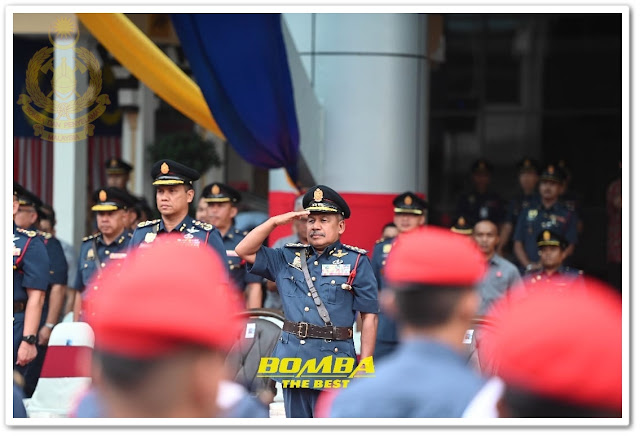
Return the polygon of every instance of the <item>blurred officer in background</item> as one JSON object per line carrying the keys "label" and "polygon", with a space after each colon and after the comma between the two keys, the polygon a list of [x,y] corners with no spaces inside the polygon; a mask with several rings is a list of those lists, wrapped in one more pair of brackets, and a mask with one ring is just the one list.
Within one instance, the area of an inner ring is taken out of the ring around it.
{"label": "blurred officer in background", "polygon": [[[229,290],[227,276],[216,253],[210,250],[196,250],[166,235],[160,235],[157,242],[147,249],[133,251],[119,274],[114,274],[114,267],[108,266],[102,281],[103,291],[92,295],[85,303],[88,320],[95,333],[93,368],[94,394],[99,401],[102,416],[118,418],[206,418],[226,416],[227,411],[221,407],[221,394],[230,395],[229,390],[224,388],[228,378],[225,356],[238,334],[241,325],[238,313],[242,309],[236,290]],[[184,275],[189,270],[189,281],[185,284]],[[262,413],[252,415],[266,417],[263,407]]]}
{"label": "blurred officer in background", "polygon": [[528,271],[540,269],[539,252],[537,241],[538,235],[544,230],[552,230],[566,239],[568,243],[565,249],[565,258],[573,253],[578,238],[577,233],[577,219],[576,214],[568,209],[559,200],[562,184],[564,180],[564,173],[554,165],[547,165],[540,178],[540,203],[527,208],[523,209],[519,216],[514,235],[514,252],[523,270]]}
{"label": "blurred officer in background", "polygon": [[487,273],[477,287],[481,300],[480,306],[478,312],[479,317],[484,315],[493,302],[503,296],[509,289],[522,286],[522,280],[519,272],[516,266],[496,253],[496,248],[499,244],[498,227],[495,223],[488,220],[481,220],[474,226],[472,236],[478,247],[485,257],[488,263]]}
{"label": "blurred officer in background", "polygon": [[494,329],[488,331],[484,341],[491,342],[498,374],[506,386],[497,406],[499,417],[552,418],[622,417],[622,307],[620,298],[613,289],[592,279],[587,279],[585,286],[579,289],[570,288],[560,294],[554,290],[541,288],[520,300],[505,299],[496,304],[489,314],[494,321]]}
{"label": "blurred officer in background", "polygon": [[[387,240],[392,239],[398,236],[399,232],[397,226],[392,222],[391,222],[384,224],[381,235],[381,240]],[[382,241],[378,241],[376,242],[380,242]]]}
{"label": "blurred officer in background", "polygon": [[539,248],[540,260],[540,268],[532,270],[523,277],[524,284],[528,286],[535,284],[545,283],[547,284],[551,283],[555,286],[561,288],[582,283],[583,271],[563,265],[563,262],[566,257],[566,248],[568,243],[562,235],[550,230],[544,230],[538,235],[537,244]]}
{"label": "blurred officer in background", "polygon": [[469,224],[469,222],[464,216],[460,216],[456,221],[455,225],[450,228],[451,232],[467,236],[471,236],[473,232],[473,226]]}
{"label": "blurred officer in background", "polygon": [[161,215],[160,219],[140,223],[134,232],[130,245],[132,249],[140,246],[145,247],[151,244],[158,235],[167,233],[176,238],[184,244],[196,247],[207,246],[217,252],[221,260],[227,265],[227,256],[219,231],[210,224],[195,220],[188,215],[189,205],[193,200],[195,193],[193,186],[193,181],[198,180],[200,175],[197,171],[179,163],[168,159],[164,159],[156,162],[151,169],[151,175],[156,191],[156,204]]}
{"label": "blurred officer in background", "polygon": [[485,275],[486,261],[471,240],[437,227],[428,226],[399,236],[386,264],[385,279],[389,287],[381,293],[381,304],[394,315],[399,324],[401,343],[395,351],[375,367],[375,377],[352,380],[347,388],[338,393],[331,406],[330,417],[460,417],[467,405],[484,384],[484,380],[466,365],[462,340],[477,311],[479,299],[474,286]]}
{"label": "blurred officer in background", "polygon": [[[394,222],[400,234],[408,233],[424,225],[426,221],[428,203],[414,193],[407,191],[395,197],[392,203],[394,207]],[[374,358],[378,360],[392,352],[398,346],[398,329],[395,320],[383,311],[378,314],[378,326]],[[384,271],[388,257],[394,247],[395,239],[377,241],[374,247],[372,257],[372,265],[380,292],[386,285]]]}
{"label": "blurred officer in background", "polygon": [[[35,358],[37,354],[36,342],[43,305],[46,291],[49,286],[49,259],[46,249],[42,240],[36,236],[36,232],[19,228],[16,224],[16,216],[20,214],[19,210],[21,206],[20,198],[27,197],[25,189],[14,181],[13,190],[13,246],[12,250],[13,258],[13,357],[12,364],[20,373],[24,375],[25,366]],[[23,207],[34,207],[23,200]]]}
{"label": "blurred officer in background", "polygon": [[483,159],[478,159],[472,164],[471,171],[471,179],[473,187],[470,192],[460,195],[457,202],[456,215],[466,217],[472,226],[478,221],[484,219],[488,219],[494,222],[500,222],[504,215],[503,204],[502,199],[496,194],[489,190],[491,178],[492,167],[490,163]]}
{"label": "blurred officer in background", "polygon": [[529,158],[525,158],[518,163],[518,180],[520,188],[520,192],[513,198],[509,201],[506,214],[503,220],[501,220],[500,237],[500,242],[497,249],[498,254],[504,257],[511,254],[512,248],[512,233],[517,223],[520,213],[523,209],[527,209],[540,203],[540,196],[538,188],[538,184],[540,176],[540,168],[539,164],[536,160]]}
{"label": "blurred officer in background", "polygon": [[127,183],[129,182],[130,174],[133,169],[133,167],[122,159],[113,157],[109,159],[105,162],[105,170],[107,177],[106,187],[116,187],[128,192]]}
{"label": "blurred officer in background", "polygon": [[238,290],[243,291],[247,309],[258,308],[262,307],[262,277],[247,272],[247,265],[235,252],[236,245],[245,237],[248,232],[238,230],[234,224],[234,218],[238,212],[238,204],[241,200],[240,193],[228,185],[219,182],[215,182],[203,188],[202,197],[207,205],[208,222],[217,228],[221,235],[226,252],[230,276]]}
{"label": "blurred officer in background", "polygon": [[[318,361],[327,356],[356,358],[353,340],[353,328],[356,312],[360,311],[363,323],[361,339],[361,359],[372,356],[374,352],[378,311],[377,288],[375,277],[365,250],[341,243],[340,237],[345,231],[345,220],[351,216],[349,206],[339,194],[327,186],[318,185],[311,188],[303,197],[304,211],[287,213],[272,217],[251,231],[236,247],[237,254],[253,266],[250,271],[275,282],[280,293],[286,318],[280,339],[272,355],[279,358],[301,358],[304,363],[311,359]],[[313,417],[315,405],[320,392],[317,388],[285,388],[283,388],[286,417]],[[265,247],[261,244],[278,225],[289,225],[293,220],[307,217],[307,237],[309,244],[288,244],[278,249]],[[282,377],[272,377],[277,381],[282,381]]]}

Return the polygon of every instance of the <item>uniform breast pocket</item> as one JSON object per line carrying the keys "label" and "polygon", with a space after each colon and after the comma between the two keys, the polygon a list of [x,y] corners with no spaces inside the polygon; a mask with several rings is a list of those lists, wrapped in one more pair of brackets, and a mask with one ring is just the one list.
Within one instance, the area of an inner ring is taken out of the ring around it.
{"label": "uniform breast pocket", "polygon": [[347,300],[351,295],[348,291],[342,288],[342,285],[346,283],[346,277],[334,277],[330,280],[321,285],[321,290],[319,290],[321,297],[327,304],[331,304],[340,305],[345,304]]}
{"label": "uniform breast pocket", "polygon": [[292,267],[287,269],[289,270],[283,272],[278,281],[278,290],[281,295],[292,297],[302,298],[309,291],[305,291],[306,285],[302,271],[300,271]]}

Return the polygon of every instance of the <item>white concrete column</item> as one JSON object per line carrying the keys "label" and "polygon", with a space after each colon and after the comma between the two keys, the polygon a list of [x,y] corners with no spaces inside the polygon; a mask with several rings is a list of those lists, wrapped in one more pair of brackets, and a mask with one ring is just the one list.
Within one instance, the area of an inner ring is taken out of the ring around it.
{"label": "white concrete column", "polygon": [[285,19],[316,94],[324,109],[325,125],[322,171],[316,175],[318,182],[327,183],[339,191],[371,193],[392,193],[406,190],[427,191],[427,114],[429,65],[427,58],[427,16],[423,14],[285,14]]}

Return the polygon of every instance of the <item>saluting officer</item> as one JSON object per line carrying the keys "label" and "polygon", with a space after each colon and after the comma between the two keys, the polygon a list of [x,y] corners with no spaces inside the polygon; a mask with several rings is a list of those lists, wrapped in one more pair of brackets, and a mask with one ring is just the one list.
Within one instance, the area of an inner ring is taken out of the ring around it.
{"label": "saluting officer", "polygon": [[568,243],[564,237],[554,231],[544,230],[538,235],[537,242],[539,249],[541,268],[531,271],[523,278],[525,285],[542,284],[552,284],[556,287],[561,289],[568,286],[578,285],[583,283],[583,271],[577,269],[561,265],[566,257],[566,248]]}
{"label": "saluting officer", "polygon": [[198,180],[200,176],[199,172],[175,161],[167,159],[158,161],[152,166],[151,173],[153,184],[156,188],[156,200],[157,206],[162,218],[141,223],[135,230],[130,244],[130,248],[142,247],[153,243],[159,234],[176,235],[181,242],[195,247],[208,246],[217,252],[223,262],[227,264],[226,251],[219,232],[214,226],[191,218],[188,214],[189,203],[193,201],[195,193],[193,186],[193,181]]}
{"label": "saluting officer", "polygon": [[[395,197],[392,203],[394,207],[394,223],[401,234],[409,232],[425,224],[428,203],[414,193],[407,191]],[[382,311],[379,315],[375,352],[375,359],[377,360],[393,351],[398,343],[397,325],[393,319]],[[378,285],[380,291],[385,287],[384,272],[387,257],[391,251],[396,238],[384,240],[379,240],[374,247],[371,261]]]}
{"label": "saluting officer", "polygon": [[571,211],[559,200],[562,184],[564,180],[564,172],[554,165],[548,165],[541,175],[539,189],[541,202],[521,211],[514,234],[514,252],[522,268],[528,271],[540,268],[537,240],[538,235],[544,230],[552,230],[565,238],[569,242],[563,251],[566,258],[573,253],[577,239],[577,215]]}
{"label": "saluting officer", "polygon": [[[345,229],[345,221],[350,215],[350,209],[342,197],[332,189],[322,184],[311,188],[303,197],[304,211],[287,213],[270,218],[250,232],[236,247],[237,254],[253,266],[250,271],[275,282],[281,295],[284,313],[286,318],[280,339],[272,353],[275,358],[301,358],[303,363],[312,358],[319,362],[324,356],[347,357],[356,358],[353,340],[353,327],[356,311],[360,311],[363,323],[361,339],[361,358],[372,356],[374,352],[378,309],[377,286],[372,268],[364,250],[344,244],[339,240]],[[307,216],[307,236],[310,244],[289,244],[277,249],[265,247],[261,244],[277,226],[291,224],[293,220]],[[286,417],[313,417],[315,403],[321,391],[314,389],[284,387],[284,393]],[[274,377],[278,382],[282,378]]]}
{"label": "saluting officer", "polygon": [[24,195],[26,191],[22,186],[14,181],[13,196],[13,334],[13,363],[20,372],[24,372],[25,366],[35,358],[37,354],[36,342],[40,319],[46,291],[49,284],[49,261],[47,251],[41,239],[36,237],[36,232],[17,227],[15,219],[20,207],[19,195]]}
{"label": "saluting officer", "polygon": [[242,200],[239,192],[228,185],[218,182],[205,186],[201,195],[207,205],[207,214],[208,222],[216,227],[220,233],[225,247],[228,260],[228,267],[230,275],[238,290],[244,290],[247,309],[262,307],[262,277],[247,272],[247,263],[236,254],[235,249],[238,243],[246,236],[248,232],[238,230],[235,226],[235,217],[238,212],[237,204]]}

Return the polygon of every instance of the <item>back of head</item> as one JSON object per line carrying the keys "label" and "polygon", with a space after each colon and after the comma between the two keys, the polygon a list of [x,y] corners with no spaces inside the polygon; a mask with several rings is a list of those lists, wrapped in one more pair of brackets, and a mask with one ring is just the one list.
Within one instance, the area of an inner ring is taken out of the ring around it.
{"label": "back of head", "polygon": [[483,278],[486,268],[486,261],[474,243],[466,237],[435,226],[427,226],[408,233],[399,235],[386,263],[385,277],[390,286],[395,292],[395,299],[398,311],[397,318],[406,324],[421,327],[436,326],[447,322],[462,295],[473,291],[473,286]]}

